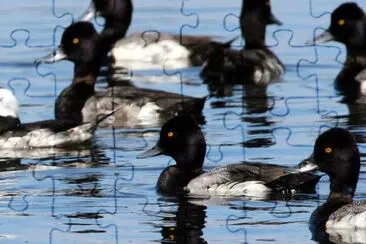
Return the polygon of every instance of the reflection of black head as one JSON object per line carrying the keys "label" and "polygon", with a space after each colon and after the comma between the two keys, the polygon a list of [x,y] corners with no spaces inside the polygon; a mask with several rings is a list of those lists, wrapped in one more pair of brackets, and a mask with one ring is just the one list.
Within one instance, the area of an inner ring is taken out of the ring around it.
{"label": "reflection of black head", "polygon": [[[180,200],[179,203],[175,218],[176,222],[176,226],[163,226],[161,232],[163,238],[161,243],[187,243],[191,244],[208,243],[202,238],[203,232],[202,230],[205,226],[206,206],[201,206],[192,204],[188,202]],[[171,221],[171,219],[168,220]]]}

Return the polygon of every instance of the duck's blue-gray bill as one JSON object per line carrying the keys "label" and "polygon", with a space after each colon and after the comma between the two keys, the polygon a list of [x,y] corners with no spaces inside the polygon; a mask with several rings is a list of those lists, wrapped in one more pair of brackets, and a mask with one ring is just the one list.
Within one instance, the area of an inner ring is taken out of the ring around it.
{"label": "duck's blue-gray bill", "polygon": [[315,37],[314,38],[313,40],[309,40],[304,43],[307,45],[312,45],[328,42],[334,40],[334,36],[328,31],[325,31],[319,35]]}
{"label": "duck's blue-gray bill", "polygon": [[136,158],[140,159],[152,157],[159,155],[163,153],[163,150],[157,145],[152,148],[138,155],[137,156]]}
{"label": "duck's blue-gray bill", "polygon": [[66,56],[62,48],[58,47],[55,51],[51,53],[46,56],[39,58],[34,61],[34,63],[38,64],[39,63],[53,63],[62,60],[66,58]]}
{"label": "duck's blue-gray bill", "polygon": [[300,173],[301,172],[309,172],[317,170],[318,166],[315,163],[313,153],[310,157],[304,160],[297,166]]}

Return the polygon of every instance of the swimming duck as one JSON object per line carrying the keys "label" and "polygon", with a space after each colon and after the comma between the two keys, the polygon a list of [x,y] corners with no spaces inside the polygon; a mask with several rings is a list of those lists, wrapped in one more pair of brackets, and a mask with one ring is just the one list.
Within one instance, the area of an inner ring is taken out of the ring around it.
{"label": "swimming duck", "polygon": [[77,125],[70,121],[50,120],[40,121],[29,123],[21,123],[18,117],[18,103],[16,98],[11,91],[4,88],[0,88],[0,149],[26,149],[33,148],[56,147],[63,147],[68,145],[72,145],[89,141],[92,137],[97,126],[102,120],[106,119],[109,115],[101,117],[94,121],[85,124]]}
{"label": "swimming duck", "polygon": [[131,23],[133,8],[132,0],[108,0],[104,1],[92,0],[89,8],[78,19],[82,21],[88,21],[94,18],[94,16],[99,15],[105,19],[104,28],[101,35],[106,36],[112,41],[113,49],[111,47],[111,55],[114,60],[113,67],[123,67],[135,69],[156,68],[174,69],[201,65],[210,53],[212,49],[216,49],[222,47],[226,47],[232,42],[224,43],[215,42],[209,36],[198,36],[176,35],[165,33],[154,32],[134,33],[126,37],[126,33]]}
{"label": "swimming duck", "polygon": [[346,101],[354,101],[361,96],[366,94],[366,20],[364,11],[355,2],[348,2],[342,4],[333,11],[331,15],[331,22],[329,28],[323,33],[317,36],[312,40],[307,42],[307,44],[317,44],[331,41],[333,40],[345,44],[347,53],[346,59],[342,69],[335,79],[335,86],[345,97]]}
{"label": "swimming duck", "polygon": [[242,36],[245,41],[245,46],[240,50],[236,50],[228,48],[217,48],[215,52],[210,52],[209,57],[203,65],[200,73],[202,78],[209,83],[243,83],[266,84],[280,77],[285,72],[285,67],[278,57],[265,45],[265,38],[266,26],[272,24],[282,25],[282,23],[272,14],[270,0],[244,0],[242,6],[240,17],[240,27]]}
{"label": "swimming duck", "polygon": [[330,183],[330,193],[326,202],[315,210],[312,214],[310,220],[310,229],[314,232],[322,232],[320,231],[332,232],[333,230],[342,229],[354,230],[362,228],[366,228],[366,201],[353,201],[353,197],[355,192],[359,176],[360,168],[360,153],[354,137],[348,130],[340,128],[332,128],[321,134],[315,142],[313,154],[307,159],[300,164],[300,171],[305,171],[317,169],[329,175]]}
{"label": "swimming duck", "polygon": [[100,69],[103,58],[108,49],[104,43],[110,41],[97,33],[92,24],[88,22],[76,22],[65,29],[62,37],[60,46],[55,53],[35,61],[38,63],[50,63],[65,59],[74,63],[74,77],[71,85],[64,89],[57,98],[55,106],[55,113],[56,119],[63,120],[69,120],[78,123],[86,122],[95,120],[96,115],[103,113],[109,113],[117,108],[119,110],[102,123],[103,126],[112,125],[120,127],[137,127],[151,125],[156,125],[164,122],[177,114],[192,113],[200,117],[206,98],[196,98],[167,92],[128,86],[111,87],[101,91],[95,91],[95,81]]}
{"label": "swimming duck", "polygon": [[293,190],[303,191],[308,190],[312,192],[320,177],[309,173],[297,173],[294,168],[270,164],[253,163],[245,162],[228,165],[216,168],[211,171],[205,173],[202,168],[206,152],[206,145],[204,137],[200,128],[191,116],[177,116],[165,123],[162,127],[159,140],[153,148],[137,156],[139,158],[145,158],[163,154],[170,156],[176,161],[176,165],[169,166],[162,171],[157,182],[157,191],[164,194],[173,194],[181,192],[183,189],[193,194],[216,195],[245,195],[259,197],[263,197],[272,192],[287,192]]}

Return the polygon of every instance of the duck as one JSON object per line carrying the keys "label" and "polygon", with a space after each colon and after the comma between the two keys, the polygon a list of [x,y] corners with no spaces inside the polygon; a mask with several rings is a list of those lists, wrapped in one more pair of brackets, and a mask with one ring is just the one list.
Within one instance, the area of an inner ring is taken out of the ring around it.
{"label": "duck", "polygon": [[265,45],[265,39],[266,27],[271,24],[282,25],[282,22],[275,17],[271,10],[271,5],[269,0],[243,0],[240,18],[240,24],[241,34],[245,42],[245,46],[241,49],[232,49],[227,47],[219,48],[209,53],[208,57],[201,68],[200,75],[203,80],[208,83],[223,84],[231,83],[248,84],[258,84],[265,85],[274,80],[278,80],[285,71],[285,67],[281,60]]}
{"label": "duck", "polygon": [[102,120],[106,119],[109,115],[103,116],[94,121],[78,125],[70,121],[52,120],[37,121],[28,123],[22,123],[18,116],[18,102],[16,98],[10,90],[0,87],[0,149],[23,149],[46,148],[55,147],[55,148],[71,146],[87,142],[91,140],[97,126]]}
{"label": "duck", "polygon": [[238,196],[246,196],[262,198],[267,196],[271,193],[290,193],[294,191],[314,191],[314,187],[320,178],[319,176],[311,173],[298,173],[297,169],[289,167],[272,164],[266,164],[254,162],[242,162],[219,167],[207,172],[202,169],[206,152],[206,142],[200,127],[192,117],[187,115],[177,116],[168,121],[162,126],[159,139],[154,147],[138,155],[137,158],[141,159],[161,155],[166,155],[172,157],[177,164],[169,166],[163,170],[158,179],[156,186],[157,192],[168,195],[186,193],[197,195]]}
{"label": "duck", "polygon": [[192,114],[197,115],[198,121],[202,119],[202,111],[207,97],[197,98],[168,92],[136,87],[132,85],[118,86],[112,86],[100,91],[95,91],[95,84],[105,53],[108,52],[108,46],[103,44],[111,41],[98,34],[90,22],[81,21],[72,24],[66,28],[62,36],[60,45],[55,52],[45,57],[36,60],[36,64],[45,63],[52,63],[65,59],[74,63],[74,77],[71,84],[62,91],[56,99],[55,108],[55,118],[61,120],[69,120],[78,123],[83,123],[95,120],[97,115],[104,114],[108,114],[118,108],[116,112],[101,123],[101,126],[111,126],[127,128],[147,127],[159,125],[177,114]]}
{"label": "duck", "polygon": [[[323,172],[329,176],[330,186],[330,192],[326,202],[317,208],[312,214],[310,218],[310,230],[314,233],[334,233],[338,230],[348,230],[348,232],[352,232],[358,229],[366,229],[366,201],[354,201],[353,199],[359,178],[360,166],[360,153],[354,136],[347,129],[339,128],[332,128],[320,134],[316,140],[312,155],[303,161],[299,166],[301,172],[306,172],[316,170]],[[317,234],[318,237],[322,235]]]}
{"label": "duck", "polygon": [[108,36],[112,41],[110,49],[110,55],[112,58],[112,67],[116,68],[121,67],[132,69],[177,69],[202,65],[211,51],[220,48],[224,48],[229,47],[233,40],[223,43],[214,41],[212,37],[203,36],[178,35],[167,33],[161,33],[157,31],[148,31],[140,33],[133,33],[128,36],[126,34],[132,21],[133,5],[131,0],[108,0],[104,1],[92,0],[88,9],[77,19],[80,21],[90,21],[97,15],[101,16],[105,21],[104,27],[101,33],[102,36]]}
{"label": "duck", "polygon": [[364,11],[354,2],[347,2],[338,6],[331,14],[330,27],[322,33],[316,36],[311,40],[307,41],[306,44],[311,45],[315,45],[327,42],[334,41],[344,44],[346,48],[346,59],[340,72],[335,79],[335,88],[345,97],[344,102],[357,102],[358,99],[366,95],[366,19]]}

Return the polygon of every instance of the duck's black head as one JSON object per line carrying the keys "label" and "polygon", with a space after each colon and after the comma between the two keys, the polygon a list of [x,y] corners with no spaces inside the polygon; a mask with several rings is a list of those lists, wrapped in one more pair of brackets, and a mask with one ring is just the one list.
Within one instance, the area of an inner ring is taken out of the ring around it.
{"label": "duck's black head", "polygon": [[240,18],[240,26],[242,34],[245,39],[246,43],[246,47],[250,47],[252,45],[259,46],[263,46],[265,41],[265,29],[267,25],[274,24],[280,25],[282,24],[273,14],[271,10],[271,4],[270,0],[244,0],[242,7]]}
{"label": "duck's black head", "polygon": [[357,184],[360,167],[360,154],[354,137],[348,130],[340,128],[332,128],[321,134],[316,141],[314,147],[313,155],[309,158],[307,162],[314,163],[319,170],[329,175],[331,184],[330,186],[333,196],[348,196],[352,198]]}
{"label": "duck's black head", "polygon": [[88,22],[78,22],[73,24],[66,28],[62,36],[60,47],[68,60],[78,63],[83,62],[88,63],[93,61],[98,57],[96,57],[98,49],[98,34],[92,24]]}
{"label": "duck's black head", "polygon": [[160,155],[167,155],[172,157],[176,162],[178,168],[191,170],[201,168],[203,164],[206,151],[206,145],[204,137],[200,128],[191,116],[177,116],[165,123],[160,132],[160,138],[156,145],[151,149],[139,155],[138,158],[145,158]]}
{"label": "duck's black head", "polygon": [[89,7],[78,19],[84,21],[89,21],[97,15],[102,16],[105,20],[105,26],[103,32],[109,32],[104,34],[113,35],[114,38],[120,38],[124,37],[127,31],[132,19],[133,5],[131,0],[92,0],[92,1]]}
{"label": "duck's black head", "polygon": [[74,80],[81,77],[89,76],[96,77],[99,72],[102,61],[109,49],[100,37],[91,23],[82,21],[71,24],[70,26],[66,28],[62,36],[60,45],[54,52],[45,57],[36,60],[35,63],[53,63],[62,60],[69,60],[75,64],[74,73]]}
{"label": "duck's black head", "polygon": [[331,15],[331,22],[329,27],[327,31],[318,36],[314,39],[313,43],[320,43],[327,42],[333,40],[340,42],[344,44],[350,48],[354,48],[361,47],[365,45],[365,13],[357,4],[352,2],[342,4],[333,11]]}
{"label": "duck's black head", "polygon": [[44,57],[35,60],[35,63],[53,63],[62,60],[70,60],[76,64],[92,62],[96,60],[99,54],[98,53],[98,34],[92,24],[88,22],[76,22],[67,27],[63,33],[59,47],[55,51]]}

